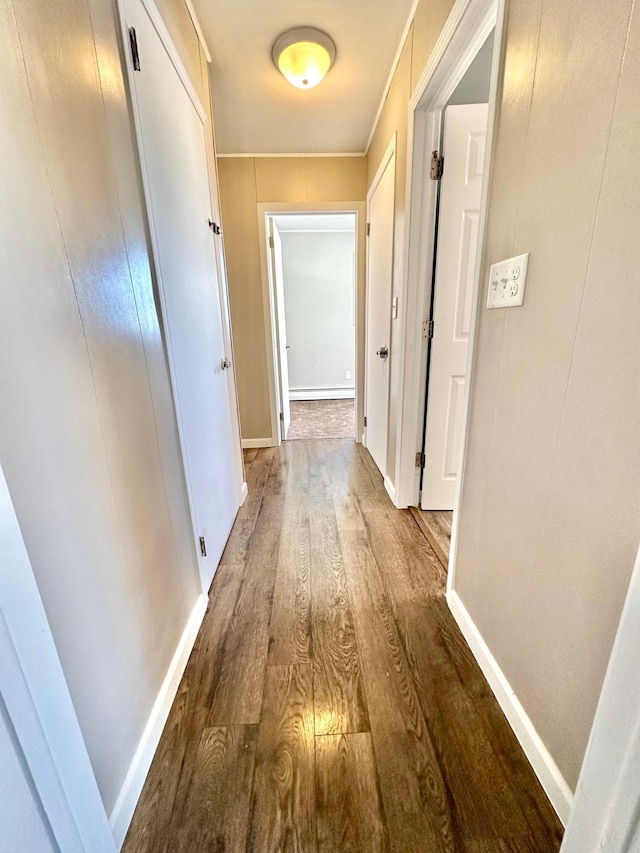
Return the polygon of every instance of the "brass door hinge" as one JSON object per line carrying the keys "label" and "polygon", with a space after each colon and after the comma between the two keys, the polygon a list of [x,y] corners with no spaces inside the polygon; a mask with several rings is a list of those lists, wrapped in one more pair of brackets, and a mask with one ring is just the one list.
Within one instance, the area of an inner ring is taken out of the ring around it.
{"label": "brass door hinge", "polygon": [[430,175],[431,180],[438,180],[442,177],[443,171],[444,157],[439,155],[439,151],[435,150],[432,153]]}
{"label": "brass door hinge", "polygon": [[434,320],[424,320],[422,330],[424,340],[425,339],[429,339],[433,338],[434,332]]}
{"label": "brass door hinge", "polygon": [[415,468],[424,468],[425,464],[425,454],[422,452],[417,452],[415,459]]}

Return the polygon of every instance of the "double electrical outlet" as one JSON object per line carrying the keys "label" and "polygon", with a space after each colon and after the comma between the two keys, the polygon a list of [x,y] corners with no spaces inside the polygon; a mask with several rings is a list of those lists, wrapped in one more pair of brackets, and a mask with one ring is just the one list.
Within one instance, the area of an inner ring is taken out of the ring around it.
{"label": "double electrical outlet", "polygon": [[527,253],[493,264],[490,269],[489,288],[487,302],[488,309],[522,306],[523,304],[529,254]]}

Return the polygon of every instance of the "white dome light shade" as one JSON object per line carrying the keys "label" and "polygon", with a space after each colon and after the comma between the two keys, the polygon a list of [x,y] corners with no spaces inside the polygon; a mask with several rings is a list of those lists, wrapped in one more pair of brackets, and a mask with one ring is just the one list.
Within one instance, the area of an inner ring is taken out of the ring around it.
{"label": "white dome light shade", "polygon": [[279,37],[273,46],[272,57],[277,68],[290,83],[300,89],[309,89],[321,82],[335,60],[336,48],[330,37],[321,31],[311,27],[301,27],[286,32]]}

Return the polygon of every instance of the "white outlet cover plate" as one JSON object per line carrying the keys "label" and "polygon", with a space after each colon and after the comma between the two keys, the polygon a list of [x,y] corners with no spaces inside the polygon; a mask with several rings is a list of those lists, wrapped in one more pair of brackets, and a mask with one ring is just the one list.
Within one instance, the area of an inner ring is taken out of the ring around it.
{"label": "white outlet cover plate", "polygon": [[529,255],[528,253],[507,259],[492,265],[490,271],[487,304],[488,309],[523,306]]}

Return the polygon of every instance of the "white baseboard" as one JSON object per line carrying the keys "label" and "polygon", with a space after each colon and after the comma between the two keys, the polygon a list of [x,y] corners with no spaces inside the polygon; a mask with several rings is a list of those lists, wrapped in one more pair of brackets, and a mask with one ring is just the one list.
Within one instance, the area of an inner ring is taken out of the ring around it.
{"label": "white baseboard", "polygon": [[395,506],[395,486],[386,474],[383,481],[386,490],[392,502]]}
{"label": "white baseboard", "polygon": [[340,399],[353,399],[355,396],[355,387],[324,387],[322,388],[289,388],[289,399],[293,401],[317,400]]}
{"label": "white baseboard", "polygon": [[270,436],[266,438],[248,439],[242,439],[242,449],[252,449],[270,447],[274,446],[273,440]]}
{"label": "white baseboard", "polygon": [[155,702],[111,814],[109,822],[117,849],[121,849],[134,812],[178,688],[207,607],[208,597],[203,593],[199,597],[187,623]]}
{"label": "white baseboard", "polygon": [[447,602],[452,613],[507,719],[562,823],[566,826],[573,802],[573,793],[553,759],[497,662],[455,590],[450,590],[447,594]]}
{"label": "white baseboard", "polygon": [[248,496],[248,486],[246,482],[246,481],[242,483],[241,492],[241,500],[240,505],[242,506]]}

